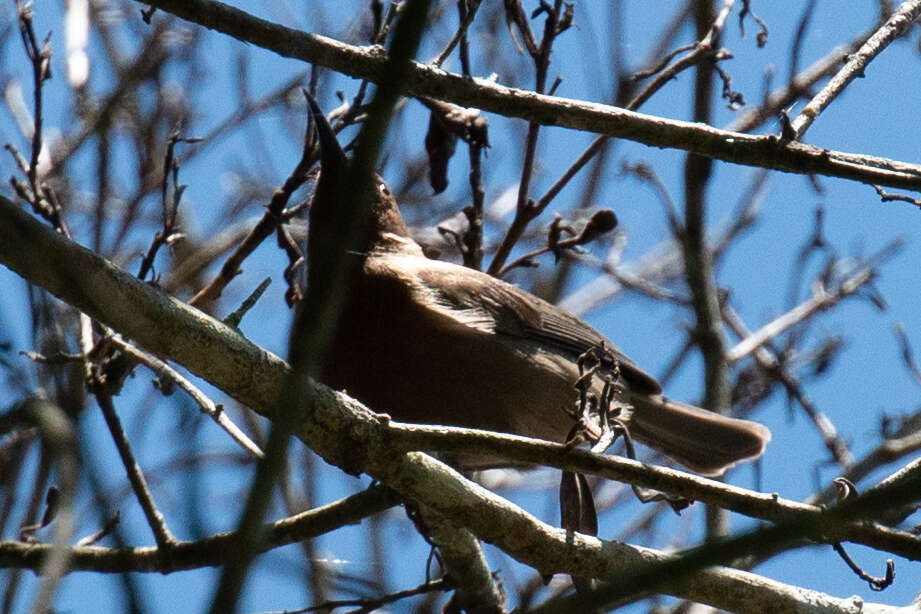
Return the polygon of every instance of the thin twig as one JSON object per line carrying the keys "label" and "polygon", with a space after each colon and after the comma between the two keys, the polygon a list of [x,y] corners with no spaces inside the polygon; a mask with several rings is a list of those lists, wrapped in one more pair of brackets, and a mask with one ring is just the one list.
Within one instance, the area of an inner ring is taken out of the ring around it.
{"label": "thin twig", "polygon": [[[614,229],[618,222],[615,214],[610,209],[600,209],[593,214],[580,232],[576,233],[572,227],[563,223],[561,216],[557,214],[548,231],[546,245],[530,252],[516,259],[504,267],[498,272],[497,276],[502,277],[516,267],[533,267],[539,264],[533,259],[545,253],[552,252],[558,260],[562,255],[578,250],[580,246],[586,245]],[[561,238],[564,232],[572,236]]]}
{"label": "thin twig", "polygon": [[745,17],[750,15],[759,27],[759,31],[756,37],[758,47],[765,47],[768,37],[768,30],[765,22],[756,14],[750,8],[751,0],[742,0],[742,8],[738,16],[739,22],[740,36],[745,37],[744,24]]}
{"label": "thin twig", "polygon": [[891,559],[887,559],[885,576],[881,578],[870,575],[865,571],[849,556],[841,543],[833,543],[833,547],[836,552],[853,572],[861,579],[867,582],[872,591],[882,591],[889,587],[894,581],[895,576],[894,567],[894,561]]}
{"label": "thin twig", "polygon": [[269,237],[283,221],[282,214],[291,196],[306,180],[308,171],[316,159],[312,146],[313,142],[310,137],[312,125],[307,121],[301,158],[282,186],[274,192],[263,216],[237,248],[225,262],[218,275],[189,301],[190,305],[200,307],[215,301],[234,277],[239,274],[242,263],[265,239]]}
{"label": "thin twig", "polygon": [[797,26],[790,52],[789,72],[788,79],[792,83],[798,72],[798,65],[803,42],[810,22],[815,11],[816,4],[816,0],[808,0]]}
{"label": "thin twig", "polygon": [[820,311],[826,310],[835,305],[843,299],[859,291],[861,287],[870,282],[876,277],[877,272],[873,266],[862,266],[840,282],[837,287],[830,291],[818,284],[813,287],[813,295],[807,300],[744,338],[727,352],[727,359],[731,362],[735,362],[747,356],[767,342]]}
{"label": "thin twig", "polygon": [[23,5],[21,0],[16,0],[16,7],[19,20],[21,37],[32,67],[33,77],[33,84],[34,124],[31,139],[31,155],[27,172],[30,187],[36,200],[41,199],[41,189],[39,185],[38,172],[39,158],[42,146],[43,100],[42,92],[44,82],[51,77],[50,66],[51,55],[50,38],[47,38],[40,47],[33,27],[31,6]]}
{"label": "thin twig", "polygon": [[880,185],[873,185],[873,187],[879,195],[882,202],[887,202],[900,201],[909,203],[921,209],[921,199],[917,199],[906,195],[896,194],[886,192]]}
{"label": "thin twig", "polygon": [[446,577],[427,581],[413,588],[395,592],[375,598],[361,598],[337,600],[331,600],[312,606],[292,610],[276,611],[267,611],[259,614],[306,614],[312,612],[330,612],[335,609],[349,607],[356,607],[352,614],[375,611],[381,609],[385,606],[407,598],[434,592],[447,592],[454,588],[453,582]]}
{"label": "thin twig", "polygon": [[[363,78],[351,102],[346,102],[343,95],[339,95],[343,102],[343,106],[330,114],[330,120],[337,117],[339,121],[334,129],[337,133],[358,120],[364,109],[363,104],[370,81]],[[379,22],[376,15],[375,18],[377,29],[372,33],[371,40],[372,45],[380,45],[384,42],[394,20],[398,13],[399,3],[391,0],[387,13]],[[374,10],[374,2],[371,9]]]}
{"label": "thin twig", "polygon": [[[528,196],[530,184],[534,170],[533,166],[537,150],[537,143],[541,125],[533,121],[529,123],[525,144],[522,168],[519,182],[515,216],[496,252],[490,264],[487,272],[495,276],[501,271],[509,255],[529,225],[543,210],[541,206],[530,200]],[[555,38],[561,33],[561,11],[563,7],[563,0],[555,0],[553,7],[546,5],[547,15],[542,39],[538,49],[531,53],[536,69],[536,82],[534,91],[539,94],[544,93],[550,62],[550,56]]]}
{"label": "thin twig", "polygon": [[[176,229],[176,223],[179,205],[186,186],[180,185],[178,180],[180,166],[174,154],[174,150],[177,143],[193,143],[200,142],[200,138],[181,137],[178,128],[171,132],[166,148],[161,187],[162,221],[162,230],[156,233],[141,263],[138,274],[139,279],[144,280],[149,272],[153,269],[155,257],[162,246],[170,244],[181,236]],[[169,189],[172,182],[172,190]]]}
{"label": "thin twig", "polygon": [[58,202],[49,186],[39,177],[38,170],[43,146],[43,90],[44,82],[51,78],[51,53],[50,32],[46,37],[40,47],[34,30],[31,3],[23,5],[21,0],[15,1],[18,18],[20,35],[32,68],[33,82],[33,124],[30,139],[30,158],[28,163],[11,143],[4,147],[10,152],[19,168],[25,174],[29,187],[24,186],[14,176],[9,180],[17,194],[30,205],[35,213],[48,221],[65,236],[70,237],[70,233]]}
{"label": "thin twig", "polygon": [[914,353],[909,340],[901,324],[897,322],[893,326],[893,330],[899,342],[903,361],[907,369],[916,383],[921,384],[921,371],[914,357]]}
{"label": "thin twig", "polygon": [[[921,431],[917,426],[919,417],[917,413],[905,421],[905,424],[892,434],[885,434],[886,438],[882,441],[872,450],[846,468],[842,476],[853,482],[858,482],[874,471],[885,465],[898,461],[909,455],[921,450]],[[835,493],[834,486],[830,485],[825,490],[810,497],[806,502],[813,504],[822,504],[832,501]]]}
{"label": "thin twig", "polygon": [[130,483],[156,541],[158,548],[162,551],[169,551],[177,542],[171,533],[162,514],[155,504],[141,469],[135,458],[109,393],[99,384],[94,391],[97,401],[126,471]]}
{"label": "thin twig", "polygon": [[456,32],[452,38],[442,51],[430,62],[437,67],[441,66],[453,50],[462,40],[466,38],[466,33],[469,27],[473,22],[482,0],[458,0],[458,5],[463,12],[461,21]]}
{"label": "thin twig", "polygon": [[89,535],[80,539],[75,543],[74,547],[78,548],[91,546],[97,543],[110,534],[116,529],[120,522],[120,511],[116,511],[111,518],[108,519],[100,529]]}
{"label": "thin twig", "polygon": [[[788,394],[799,403],[819,432],[828,451],[840,466],[846,468],[853,464],[854,458],[846,443],[839,435],[834,425],[827,415],[820,411],[806,393],[802,384],[789,370],[775,353],[763,345],[754,350],[754,356],[759,366],[783,385]],[[747,339],[751,334],[738,314],[729,304],[724,304],[722,308],[723,322],[741,339]]]}
{"label": "thin twig", "polygon": [[663,69],[644,89],[631,100],[627,107],[632,110],[637,109],[662,87],[677,76],[681,72],[706,60],[713,54],[718,51],[715,46],[720,37],[731,10],[734,1],[726,1],[709,30],[698,42],[693,45],[688,53]]}
{"label": "thin twig", "polygon": [[854,79],[863,77],[868,64],[890,44],[908,32],[912,24],[921,17],[921,0],[907,0],[889,18],[856,52],[848,56],[846,64],[826,85],[819,93],[815,95],[792,122],[792,127],[797,139],[801,139],[806,131],[820,114],[835,100]]}
{"label": "thin twig", "polygon": [[164,375],[172,380],[190,396],[200,408],[202,412],[209,416],[236,442],[254,458],[259,459],[263,458],[263,452],[227,415],[222,405],[216,403],[209,398],[199,389],[187,379],[165,362],[125,341],[120,335],[113,335],[107,339],[120,348],[124,352],[139,362],[147,366],[159,375]]}
{"label": "thin twig", "polygon": [[226,324],[237,329],[243,317],[249,310],[253,308],[271,283],[271,278],[267,277],[256,288],[241,304],[238,308],[223,318],[222,321]]}
{"label": "thin twig", "polygon": [[[91,547],[73,547],[68,549],[70,571],[92,571],[100,573],[150,572],[163,573],[218,566],[226,561],[226,553],[234,542],[234,532],[222,532],[194,541],[181,541],[176,543],[166,558],[158,547],[113,548]],[[399,497],[385,487],[373,486],[365,490],[330,503],[261,526],[264,541],[260,546],[260,552],[327,534],[342,527],[355,524],[371,515],[385,510],[399,503]],[[25,569],[39,570],[52,549],[49,545],[4,541],[0,545],[0,566],[5,566],[8,561],[16,561],[16,566]]]}

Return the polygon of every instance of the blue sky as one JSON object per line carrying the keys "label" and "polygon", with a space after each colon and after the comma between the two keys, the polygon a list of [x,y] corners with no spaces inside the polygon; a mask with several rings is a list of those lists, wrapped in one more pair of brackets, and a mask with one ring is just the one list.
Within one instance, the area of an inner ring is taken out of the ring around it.
{"label": "blue sky", "polygon": [[[851,299],[820,318],[807,338],[815,341],[830,333],[845,335],[846,349],[828,372],[808,384],[809,397],[831,418],[858,458],[878,444],[878,415],[915,411],[919,389],[904,370],[891,326],[900,321],[914,345],[920,349],[918,212],[905,203],[881,203],[871,187],[840,179],[821,179],[822,195],[801,175],[772,173],[757,225],[733,246],[717,271],[719,285],[732,288],[732,303],[753,330],[787,309],[787,278],[797,250],[810,235],[816,205],[825,208],[825,236],[840,256],[866,256],[901,236],[908,244],[898,257],[883,265],[876,286],[889,305],[882,313],[865,300]],[[153,475],[178,451],[162,442],[176,439],[214,454],[215,468],[195,492],[192,481],[173,475],[154,483],[154,494],[180,538],[191,518],[192,501],[204,502],[203,528],[208,532],[234,527],[250,472],[220,456],[234,450],[223,434],[188,403],[167,403],[150,392],[149,375],[140,372],[117,403],[144,469]],[[812,126],[805,141],[823,147],[916,162],[921,156],[917,110],[921,92],[921,72],[915,32],[910,41],[893,44]],[[270,113],[229,138],[221,139],[180,171],[188,186],[183,206],[193,213],[188,231],[204,235],[215,232],[224,221],[210,215],[230,194],[235,169],[245,168],[279,185],[295,163],[302,124],[295,114]],[[681,207],[684,154],[619,141],[596,204],[615,209],[627,241],[622,260],[632,262],[669,236],[664,211],[649,188],[616,172],[622,162],[648,161]],[[660,374],[683,343],[688,314],[634,296],[614,300],[584,316],[652,374]],[[818,434],[797,408],[790,417],[783,397],[777,394],[754,415],[772,429],[774,438],[764,458],[761,490],[800,500],[815,491],[816,464],[827,457]],[[758,50],[751,21],[740,39],[735,11],[729,20],[722,43],[735,57],[723,65],[749,103],[761,99],[765,65],[775,66],[775,86],[787,78],[790,45],[804,2],[754,2],[754,8],[770,27],[769,45]],[[917,592],[921,575],[918,565],[896,559],[897,583],[883,594],[870,592],[825,546],[784,554],[756,570],[766,576],[843,597],[852,594],[891,604],[906,604]],[[551,77],[558,71],[566,77],[557,94],[606,102],[613,73],[598,49],[609,35],[605,2],[577,1],[575,25],[555,45]],[[289,314],[283,303],[282,256],[267,241],[227,292],[227,311],[267,275],[273,277],[273,287],[241,324],[246,336],[283,356]],[[258,559],[241,608],[245,612],[301,607],[311,603],[302,588],[302,551],[294,545]],[[201,135],[232,111],[234,62],[241,44],[211,31],[205,35],[205,64],[200,90],[185,93],[198,102],[201,115],[187,133]],[[875,21],[876,1],[832,2],[820,2],[802,45],[801,68],[866,29]],[[136,582],[156,598],[155,612],[200,611],[206,603],[217,572],[204,570],[168,575],[135,575]],[[489,115],[492,148],[484,166],[488,205],[518,180],[523,122]],[[398,509],[385,516],[388,573],[399,589],[423,582],[427,547]],[[59,3],[35,3],[38,36],[51,32],[55,78],[48,86],[46,124],[49,134],[71,119],[62,63],[64,44]],[[77,572],[64,580],[56,604],[62,612],[122,612],[118,578]],[[341,2],[323,26],[312,21],[309,10],[280,3],[234,2],[259,16],[336,37],[357,20],[365,2]],[[557,128],[543,130],[534,193],[541,194],[586,146],[593,136]],[[672,3],[624,2],[627,27],[624,38],[629,63],[639,64]],[[714,228],[729,217],[756,169],[719,163],[708,190],[708,220]],[[361,528],[349,527],[318,541],[318,552],[346,572],[360,577],[374,574]],[[0,315],[15,349],[31,349],[22,280],[0,267]],[[95,405],[85,412],[80,427],[98,472],[112,489],[126,482]],[[270,91],[308,67],[251,46],[247,50],[251,97]],[[689,119],[691,71],[665,86],[641,111],[678,119]],[[392,129],[388,148],[421,148],[426,119],[422,106],[411,102],[402,121]],[[701,396],[701,362],[693,357],[668,385],[668,396],[693,402]],[[508,495],[547,522],[557,522],[554,490],[523,488]],[[317,478],[319,503],[329,501],[366,484],[323,465]],[[700,535],[701,510],[692,508],[680,518],[666,518],[650,546],[666,547],[685,530]],[[127,532],[138,545],[153,542],[133,498],[127,494],[119,505]],[[636,503],[601,517],[601,536],[612,537],[646,510]],[[0,55],[3,76],[27,77],[18,38],[13,36]],[[449,193],[433,198],[434,206],[462,196],[466,183],[466,154],[453,160]],[[883,572],[885,554],[849,545],[852,555],[874,575]],[[86,178],[81,190],[91,200],[93,156],[88,152],[75,160],[71,175]],[[491,564],[522,583],[533,575],[490,548]],[[26,147],[5,106],[0,112],[0,139]],[[324,108],[333,108],[335,88],[353,94],[358,82],[339,77],[321,93]],[[99,523],[86,500],[77,507],[83,535]],[[563,211],[578,197],[579,179],[550,208]],[[755,483],[751,467],[731,472],[729,481],[749,488]],[[714,126],[728,125],[736,113],[716,103]],[[93,90],[106,91],[112,77],[101,70],[92,74]],[[432,34],[419,56],[431,58],[443,42]],[[568,293],[590,280],[593,272],[585,268],[573,277]],[[527,474],[525,482],[555,484],[555,473]],[[17,392],[0,384],[0,407],[15,401]],[[5,179],[16,172],[7,156],[0,158],[0,175]],[[474,72],[490,73],[488,58],[474,57]],[[824,485],[837,474],[834,468],[818,469]],[[734,530],[752,526],[746,519],[733,518]],[[385,164],[383,176],[392,182],[399,174]],[[0,24],[13,14],[9,5],[0,9]],[[140,250],[150,238],[144,233],[133,238]],[[777,121],[770,121],[761,131],[779,132]],[[29,611],[26,599],[20,599],[14,611]],[[24,580],[31,588],[38,581],[29,574]],[[459,70],[453,57],[445,68]],[[506,39],[500,48],[514,54]],[[100,42],[93,37],[89,57]],[[499,74],[500,83],[517,77]]]}

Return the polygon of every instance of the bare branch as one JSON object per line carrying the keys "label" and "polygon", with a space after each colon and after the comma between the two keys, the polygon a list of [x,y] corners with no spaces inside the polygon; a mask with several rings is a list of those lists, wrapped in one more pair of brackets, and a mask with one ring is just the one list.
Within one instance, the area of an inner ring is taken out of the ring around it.
{"label": "bare branch", "polygon": [[156,505],[140,467],[135,459],[134,455],[120,421],[109,393],[97,384],[94,391],[99,405],[114,442],[117,448],[129,480],[157,543],[159,550],[170,551],[177,541],[171,533],[162,514]]}
{"label": "bare branch", "polygon": [[[813,287],[813,296],[796,307],[746,337],[727,352],[727,359],[733,362],[740,360],[754,351],[765,343],[818,312],[832,307],[843,299],[859,291],[861,287],[873,280],[878,273],[872,265],[858,267],[830,291],[818,284]],[[898,241],[885,249],[883,253],[890,254],[900,249],[903,241]]]}
{"label": "bare branch", "polygon": [[[834,425],[827,415],[819,410],[807,394],[802,384],[790,371],[775,353],[762,345],[754,350],[754,356],[760,368],[782,384],[790,397],[798,402],[818,430],[828,451],[839,465],[846,468],[853,464],[853,456],[846,443],[839,435]],[[723,305],[724,321],[740,339],[748,339],[751,335],[741,318],[729,305]]]}
{"label": "bare branch", "polygon": [[[452,38],[442,51],[431,61],[434,66],[440,67],[457,45],[459,43],[466,38],[466,33],[474,18],[482,0],[468,0],[458,0],[460,10],[462,15],[462,19],[457,30]],[[469,74],[469,70],[465,70],[465,74]]]}
{"label": "bare branch", "polygon": [[[195,542],[176,542],[166,558],[158,547],[111,548],[78,546],[68,549],[70,571],[93,571],[101,573],[147,572],[166,573],[219,565],[224,560],[226,550],[233,542],[233,534],[228,532],[216,534]],[[263,526],[265,540],[261,546],[263,551],[319,536],[360,521],[368,516],[382,511],[399,503],[399,499],[388,489],[377,486],[326,505]],[[0,543],[0,568],[17,567],[39,570],[54,548],[49,545],[5,541]]]}
{"label": "bare branch", "polygon": [[[883,158],[828,150],[797,143],[779,144],[775,137],[746,135],[691,123],[648,116],[605,105],[552,97],[498,85],[487,80],[467,78],[413,62],[402,91],[413,96],[429,96],[461,105],[546,124],[551,124],[633,140],[655,147],[675,148],[735,163],[805,174],[819,174],[921,191],[921,166]],[[204,0],[154,0],[151,4],[188,20],[289,57],[320,64],[344,74],[379,82],[383,77],[386,59],[371,50],[352,46],[324,37],[295,30],[259,19],[233,8]]]}
{"label": "bare branch", "polygon": [[124,341],[120,335],[115,335],[107,339],[134,359],[147,366],[159,375],[168,377],[187,393],[199,406],[202,412],[208,415],[236,442],[254,458],[259,459],[263,457],[263,452],[227,415],[222,406],[217,404],[209,398],[186,378],[166,363]]}
{"label": "bare branch", "polygon": [[797,139],[801,139],[804,133],[817,118],[844,90],[855,78],[862,78],[869,63],[891,43],[901,37],[910,29],[911,25],[921,17],[921,0],[907,0],[889,18],[855,53],[848,56],[846,64],[812,100],[804,107],[793,121],[792,127]]}

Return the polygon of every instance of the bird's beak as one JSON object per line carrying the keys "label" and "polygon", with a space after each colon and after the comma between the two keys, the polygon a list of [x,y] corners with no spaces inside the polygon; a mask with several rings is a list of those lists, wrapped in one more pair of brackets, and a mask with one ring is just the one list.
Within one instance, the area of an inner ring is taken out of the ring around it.
{"label": "bird's beak", "polygon": [[319,145],[321,169],[327,176],[333,176],[338,172],[344,169],[346,156],[324,114],[314,98],[305,90],[305,94],[308,102],[311,117],[317,136]]}

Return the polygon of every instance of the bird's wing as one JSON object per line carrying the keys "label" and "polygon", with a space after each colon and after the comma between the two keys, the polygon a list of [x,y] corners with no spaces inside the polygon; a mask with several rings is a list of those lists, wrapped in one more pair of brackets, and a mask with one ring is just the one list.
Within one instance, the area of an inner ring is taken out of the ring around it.
{"label": "bird's wing", "polygon": [[622,374],[635,392],[654,394],[662,392],[659,383],[627,357],[600,333],[578,318],[539,298],[515,286],[471,269],[461,269],[456,265],[434,261],[421,262],[417,258],[416,278],[421,282],[427,306],[464,325],[486,332],[525,339],[555,353],[564,355],[573,360],[583,353],[602,344],[615,354]]}

